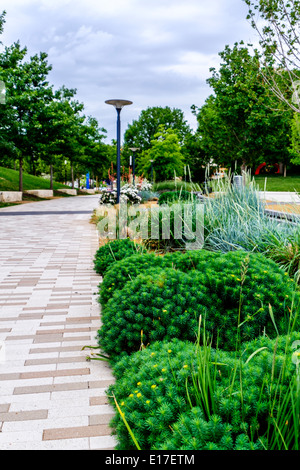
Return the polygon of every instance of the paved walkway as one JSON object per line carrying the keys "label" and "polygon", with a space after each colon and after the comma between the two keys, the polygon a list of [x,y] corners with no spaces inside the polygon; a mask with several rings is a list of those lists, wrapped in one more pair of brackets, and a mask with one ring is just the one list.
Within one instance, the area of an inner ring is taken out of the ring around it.
{"label": "paved walkway", "polygon": [[85,357],[90,351],[80,351],[84,345],[97,345],[95,337],[100,325],[100,307],[97,301],[97,287],[101,279],[93,270],[93,258],[98,245],[97,233],[94,225],[89,223],[90,217],[98,202],[98,196],[81,196],[32,203],[0,209],[0,344],[2,348],[0,352],[0,450],[114,449],[115,444],[114,437],[110,435],[109,421],[113,415],[113,410],[107,402],[105,391],[108,385],[113,382],[113,376],[107,363],[100,361],[86,362]]}

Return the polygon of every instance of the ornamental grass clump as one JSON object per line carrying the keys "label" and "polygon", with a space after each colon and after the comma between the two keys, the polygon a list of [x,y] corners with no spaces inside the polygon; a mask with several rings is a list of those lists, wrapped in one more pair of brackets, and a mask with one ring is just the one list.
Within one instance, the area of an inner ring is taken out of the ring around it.
{"label": "ornamental grass clump", "polygon": [[176,201],[192,201],[194,196],[192,195],[194,194],[181,188],[180,190],[174,191],[165,192],[160,194],[158,202],[159,205],[168,203],[172,203]]}
{"label": "ornamental grass clump", "polygon": [[245,185],[240,187],[232,185],[229,178],[218,182],[214,196],[204,200],[205,234],[205,247],[211,250],[225,252],[242,249],[243,250],[265,253],[268,257],[268,253],[272,254],[269,248],[277,244],[277,247],[284,246],[289,238],[293,238],[300,228],[283,219],[280,221],[274,218],[269,217],[265,212],[265,204],[261,199],[260,194],[254,181],[250,181],[248,175],[244,175],[245,180]]}
{"label": "ornamental grass clump", "polygon": [[103,276],[108,268],[115,262],[137,253],[142,254],[145,250],[143,246],[128,238],[122,239],[109,240],[102,246],[98,249],[95,255],[94,262],[94,269],[99,275]]}
{"label": "ornamental grass clump", "polygon": [[[114,396],[140,448],[146,450],[275,450],[273,449],[299,450],[299,366],[294,359],[295,355],[294,346],[300,342],[300,333],[291,333],[272,340],[266,337],[242,345],[240,353],[236,351],[229,352],[216,348],[212,348],[209,342],[203,341],[203,345],[177,340],[158,342],[117,362],[114,367],[116,382],[110,386],[107,392],[108,397]],[[120,415],[116,413],[111,423],[116,433],[118,450],[128,450],[136,448]]]}

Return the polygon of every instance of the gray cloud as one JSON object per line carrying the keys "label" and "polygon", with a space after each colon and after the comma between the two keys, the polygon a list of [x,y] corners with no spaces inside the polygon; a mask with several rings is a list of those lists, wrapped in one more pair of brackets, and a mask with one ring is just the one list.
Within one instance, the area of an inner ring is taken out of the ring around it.
{"label": "gray cloud", "polygon": [[133,105],[122,110],[122,130],[148,106],[164,106],[177,107],[183,110],[188,121],[195,128],[196,122],[190,111],[191,104],[201,106],[210,92],[205,80],[210,76],[209,68],[219,64],[218,54],[227,45],[241,40],[250,41],[255,36],[246,19],[246,8],[242,0],[212,0],[208,1],[190,0],[152,0],[148,3],[141,0],[2,0],[1,8],[7,11],[6,23],[2,40],[6,46],[17,40],[28,47],[28,51],[31,55],[41,51],[47,52],[53,68],[50,78],[56,88],[63,85],[77,89],[77,100],[84,102],[86,114],[95,116],[108,132],[108,142],[115,137],[116,112],[104,103],[106,99],[121,98],[132,100]]}

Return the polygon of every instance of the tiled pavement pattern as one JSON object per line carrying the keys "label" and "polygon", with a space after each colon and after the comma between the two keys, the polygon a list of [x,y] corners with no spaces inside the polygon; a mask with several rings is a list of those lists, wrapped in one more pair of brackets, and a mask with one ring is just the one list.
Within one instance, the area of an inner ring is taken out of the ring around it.
{"label": "tiled pavement pattern", "polygon": [[100,309],[97,299],[97,287],[101,279],[93,270],[92,260],[98,245],[97,233],[94,225],[89,222],[92,211],[97,206],[98,196],[81,196],[43,201],[0,209],[0,343],[3,347],[0,351],[0,450],[63,450],[114,449],[115,442],[108,424],[114,412],[107,402],[105,391],[108,385],[114,381],[108,364],[101,361],[86,361],[86,356],[91,350],[80,350],[84,345],[97,345],[95,337],[100,325]]}

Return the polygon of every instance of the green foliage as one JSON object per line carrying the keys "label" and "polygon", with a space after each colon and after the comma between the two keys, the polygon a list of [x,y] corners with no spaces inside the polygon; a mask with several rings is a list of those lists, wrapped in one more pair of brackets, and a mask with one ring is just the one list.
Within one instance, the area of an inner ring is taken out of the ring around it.
{"label": "green foliage", "polygon": [[106,271],[103,281],[100,285],[100,302],[103,309],[107,302],[116,291],[123,289],[126,283],[133,280],[140,274],[150,269],[148,268],[168,266],[171,267],[171,260],[169,261],[163,256],[158,256],[153,253],[143,253],[143,257],[138,254],[127,256],[117,263],[113,263]]}
{"label": "green foliage", "polygon": [[170,128],[166,129],[162,126],[159,126],[158,132],[156,133],[151,141],[151,148],[143,152],[140,158],[139,168],[147,177],[151,177],[152,167],[153,166],[154,177],[155,181],[161,181],[172,178],[174,174],[180,177],[183,173],[184,165],[184,161],[179,140],[179,137],[176,132]]}
{"label": "green foliage", "polygon": [[[115,364],[114,371],[117,382],[108,389],[108,397],[113,392],[137,441],[142,449],[176,450],[258,450],[271,448],[279,417],[284,421],[285,416],[280,417],[282,397],[290,390],[290,397],[297,400],[297,391],[296,386],[299,379],[295,365],[292,361],[293,342],[300,339],[299,332],[272,340],[266,337],[243,344],[241,355],[212,348],[206,362],[203,366],[203,350],[209,346],[198,347],[191,343],[177,340],[158,342],[149,347],[128,357],[124,357]],[[214,412],[207,416],[199,398],[202,386],[201,371],[204,365],[209,368],[209,372],[213,385],[213,394],[210,399],[215,405]],[[117,449],[128,450],[135,447],[118,413],[113,419],[111,424],[116,431],[118,442]],[[290,443],[290,449],[297,449],[299,444],[294,439]]]}
{"label": "green foliage", "polygon": [[[203,234],[204,230],[203,223],[203,207],[198,198],[191,196],[189,200],[180,199],[166,204],[161,203],[151,209],[148,215],[148,230],[149,238],[144,238],[143,242],[147,248],[158,250],[165,252],[175,249],[180,250],[202,248],[203,244]],[[192,248],[190,244],[193,243]]]}
{"label": "green foliage", "polygon": [[190,192],[182,189],[183,190],[177,191],[165,192],[161,194],[160,194],[158,203],[161,205],[169,202],[173,202],[181,200],[182,201],[192,201],[193,196]]}
{"label": "green foliage", "polygon": [[[241,341],[247,341],[265,333],[272,338],[278,331],[281,335],[288,331],[290,316],[289,311],[293,301],[294,283],[273,261],[266,259],[263,255],[238,251],[224,254],[210,254],[201,250],[182,255],[180,253],[166,257],[166,262],[172,263],[172,268],[156,267],[138,274],[138,269],[133,270],[133,276],[139,274],[127,283],[126,263],[118,281],[122,290],[116,290],[106,304],[102,319],[103,324],[98,333],[98,342],[105,352],[114,357],[119,354],[137,351],[141,344],[141,331],[145,345],[159,340],[176,338],[195,341],[200,315],[205,320],[206,330],[214,344],[229,350],[234,350],[237,346],[237,337]],[[299,298],[296,294],[295,305],[299,307]],[[108,297],[107,292],[102,295],[106,301]]]}
{"label": "green foliage", "polygon": [[201,143],[206,155],[214,155],[216,163],[222,164],[233,167],[235,163],[253,166],[263,162],[281,162],[289,160],[288,148],[289,144],[289,133],[292,115],[290,109],[283,112],[272,92],[261,75],[260,55],[256,49],[251,54],[249,48],[242,43],[236,43],[232,49],[228,46],[220,53],[221,63],[219,70],[211,69],[212,75],[207,81],[212,88],[213,92],[198,112],[199,133],[201,137]]}
{"label": "green foliage", "polygon": [[109,241],[98,249],[95,255],[94,262],[94,268],[97,273],[103,276],[108,268],[116,262],[128,256],[138,253],[142,253],[145,249],[141,246],[128,238],[124,239],[118,239]]}

